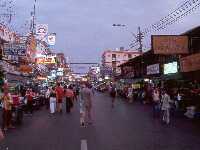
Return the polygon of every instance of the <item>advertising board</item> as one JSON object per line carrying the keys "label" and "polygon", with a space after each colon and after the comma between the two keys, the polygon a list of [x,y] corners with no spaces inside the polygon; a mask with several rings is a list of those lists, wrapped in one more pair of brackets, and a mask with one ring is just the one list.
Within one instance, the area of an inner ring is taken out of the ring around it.
{"label": "advertising board", "polygon": [[4,43],[4,51],[3,49],[4,55],[12,55],[25,56],[26,55],[26,51],[27,47],[25,43]]}
{"label": "advertising board", "polygon": [[164,64],[164,72],[165,76],[167,74],[171,74],[179,72],[178,71],[178,66],[177,62],[170,62],[172,63]]}
{"label": "advertising board", "polygon": [[200,70],[200,53],[196,54],[195,54],[185,57],[181,58],[180,60],[181,72],[187,72]]}
{"label": "advertising board", "polygon": [[158,64],[155,64],[147,66],[147,75],[159,74],[160,72],[160,65]]}
{"label": "advertising board", "polygon": [[189,40],[187,36],[173,35],[152,35],[152,48],[154,52],[154,54],[162,54],[166,55],[173,54],[185,54],[189,53]]}

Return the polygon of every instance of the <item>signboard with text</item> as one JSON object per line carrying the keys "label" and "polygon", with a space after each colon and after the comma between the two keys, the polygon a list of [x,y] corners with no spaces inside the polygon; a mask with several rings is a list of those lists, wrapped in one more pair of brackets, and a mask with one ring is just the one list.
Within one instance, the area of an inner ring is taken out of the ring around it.
{"label": "signboard with text", "polygon": [[21,56],[25,56],[26,55],[26,51],[27,47],[25,43],[4,43],[4,48],[3,52],[4,50],[4,55],[12,55]]}
{"label": "signboard with text", "polygon": [[154,54],[162,54],[166,55],[175,54],[185,54],[189,53],[189,41],[187,36],[171,35],[152,35],[152,48],[154,52]]}
{"label": "signboard with text", "polygon": [[47,40],[49,45],[53,45],[51,46],[55,45],[56,41],[56,34],[50,34],[49,36],[48,34]]}
{"label": "signboard with text", "polygon": [[164,72],[165,76],[167,74],[173,74],[178,72],[178,63],[176,62],[172,62],[170,63],[164,64]]}
{"label": "signboard with text", "polygon": [[46,24],[37,24],[36,27],[36,34],[39,35],[47,35],[48,33],[48,25]]}
{"label": "signboard with text", "polygon": [[31,66],[25,65],[20,65],[19,70],[20,72],[27,73],[31,73],[33,70]]}
{"label": "signboard with text", "polygon": [[195,54],[185,57],[181,58],[180,60],[181,72],[187,72],[200,70],[200,53],[196,54]]}
{"label": "signboard with text", "polygon": [[36,63],[39,64],[55,64],[56,62],[56,57],[42,57],[40,58],[36,58]]}
{"label": "signboard with text", "polygon": [[147,66],[147,75],[159,74],[160,72],[160,65],[158,64],[155,64]]}

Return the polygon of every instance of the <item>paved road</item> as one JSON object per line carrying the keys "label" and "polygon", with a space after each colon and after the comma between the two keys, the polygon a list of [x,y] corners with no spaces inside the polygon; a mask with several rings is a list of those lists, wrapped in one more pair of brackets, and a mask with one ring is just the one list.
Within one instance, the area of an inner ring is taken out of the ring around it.
{"label": "paved road", "polygon": [[78,104],[76,106],[72,114],[67,116],[64,112],[62,115],[56,114],[54,117],[50,116],[46,110],[42,110],[35,113],[33,117],[26,117],[23,126],[8,133],[6,139],[1,145],[6,146],[11,150],[81,150],[81,141],[87,142],[87,149],[90,150],[163,150],[200,150],[200,130],[199,126],[200,124],[186,119],[173,119],[171,125],[169,126],[162,125],[159,120],[152,118],[151,109],[149,106],[137,103],[131,104],[118,100],[114,109],[111,109],[110,97],[105,94],[101,94],[97,93],[94,98],[94,108],[93,112],[94,120],[94,124],[85,128],[80,127],[79,119],[80,119]]}

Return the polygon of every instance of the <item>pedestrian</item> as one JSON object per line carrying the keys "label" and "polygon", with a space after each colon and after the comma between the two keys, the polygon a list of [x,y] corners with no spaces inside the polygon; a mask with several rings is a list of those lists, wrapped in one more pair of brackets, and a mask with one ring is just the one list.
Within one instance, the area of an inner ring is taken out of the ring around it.
{"label": "pedestrian", "polygon": [[158,117],[159,116],[160,106],[160,93],[158,89],[159,88],[155,88],[153,92],[153,97],[152,95],[153,99],[153,115],[154,117]]}
{"label": "pedestrian", "polygon": [[95,87],[93,85],[91,89],[93,94],[94,96],[95,94]]}
{"label": "pedestrian", "polygon": [[128,91],[128,95],[127,96],[130,104],[131,103],[133,102],[133,88],[130,86],[129,85]]}
{"label": "pedestrian", "polygon": [[92,108],[92,94],[93,96],[92,91],[90,86],[87,82],[86,84],[83,84],[83,87],[81,91],[81,97],[83,110],[82,110],[84,113],[84,122],[87,122],[88,124],[92,124],[92,116],[91,112]]}
{"label": "pedestrian", "polygon": [[182,94],[180,90],[177,91],[176,101],[175,102],[176,108],[178,111],[182,109],[181,105],[182,101]]}
{"label": "pedestrian", "polygon": [[114,108],[115,98],[116,100],[116,93],[117,95],[116,90],[116,89],[114,85],[111,85],[110,91],[111,101],[112,104],[111,105],[112,108]]}
{"label": "pedestrian", "polygon": [[169,95],[165,89],[161,99],[162,106],[161,107],[162,112],[163,110],[162,115],[162,121],[167,124],[171,123],[170,122],[170,103],[172,103],[172,102]]}
{"label": "pedestrian", "polygon": [[31,88],[26,91],[27,105],[27,114],[29,112],[32,116],[33,112],[33,103],[34,93]]}
{"label": "pedestrian", "polygon": [[1,128],[0,129],[0,144],[2,140],[4,140],[5,137],[3,132]]}
{"label": "pedestrian", "polygon": [[50,101],[50,90],[47,86],[47,89],[45,93],[45,101],[46,109],[49,109],[50,103],[49,105]]}
{"label": "pedestrian", "polygon": [[53,87],[50,91],[50,113],[53,114],[55,113],[56,109],[56,96],[55,87]]}
{"label": "pedestrian", "polygon": [[55,89],[56,93],[57,107],[57,111],[60,113],[62,113],[62,103],[63,99],[64,91],[60,84],[61,83],[57,83],[57,85]]}
{"label": "pedestrian", "polygon": [[73,102],[75,97],[75,95],[73,91],[73,87],[71,85],[67,88],[68,87],[65,87],[64,92],[64,96],[66,99],[66,113],[70,113],[73,106]]}
{"label": "pedestrian", "polygon": [[5,89],[4,92],[4,94],[2,98],[3,107],[3,111],[2,116],[3,120],[2,127],[4,131],[7,131],[8,128],[14,128],[14,125],[13,127],[11,122],[12,118],[12,105],[13,103],[12,98],[9,92],[8,93],[8,89]]}
{"label": "pedestrian", "polygon": [[77,99],[75,100],[78,100],[80,92],[80,89],[78,85],[76,87],[76,92],[73,94],[76,94]]}

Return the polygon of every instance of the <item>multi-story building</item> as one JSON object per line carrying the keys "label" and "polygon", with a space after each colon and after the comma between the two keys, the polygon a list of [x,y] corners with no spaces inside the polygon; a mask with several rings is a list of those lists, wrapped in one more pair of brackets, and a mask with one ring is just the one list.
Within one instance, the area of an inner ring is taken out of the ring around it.
{"label": "multi-story building", "polygon": [[119,74],[120,72],[120,67],[117,67],[120,65],[128,61],[128,60],[138,56],[142,53],[141,52],[134,50],[127,50],[122,49],[118,50],[106,50],[103,52],[102,59],[102,67],[106,70],[107,68],[107,70],[111,69],[114,74]]}

